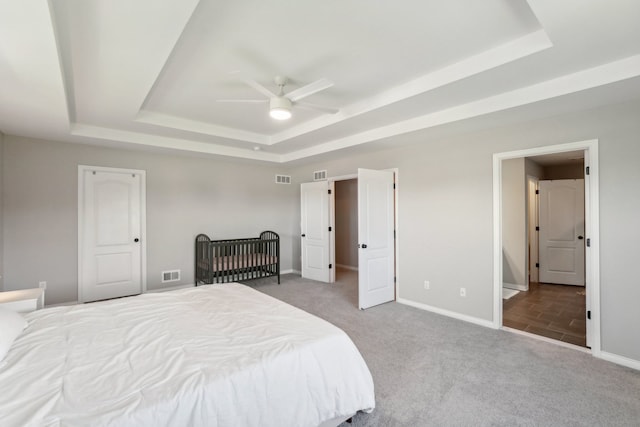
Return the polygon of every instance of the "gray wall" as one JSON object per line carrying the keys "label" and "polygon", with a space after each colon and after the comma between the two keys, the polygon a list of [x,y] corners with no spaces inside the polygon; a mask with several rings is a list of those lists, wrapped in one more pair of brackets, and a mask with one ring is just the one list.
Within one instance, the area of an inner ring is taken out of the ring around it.
{"label": "gray wall", "polygon": [[[77,300],[77,169],[79,164],[139,169],[146,170],[147,222],[147,289],[193,283],[193,239],[202,231],[213,238],[251,237],[268,228],[281,234],[281,269],[291,269],[291,222],[299,203],[293,186],[274,184],[274,174],[283,172],[283,168],[260,163],[222,159],[203,159],[137,151],[128,151],[74,144],[35,140],[6,135],[2,168],[4,183],[4,276],[7,290],[37,287],[39,281],[47,280],[47,304]],[[182,281],[161,284],[161,270],[182,269]]]}
{"label": "gray wall", "polygon": [[3,233],[4,229],[3,222],[3,195],[4,191],[3,178],[3,168],[4,146],[4,134],[0,131],[0,291],[4,291],[4,243]]}
{"label": "gray wall", "polygon": [[357,246],[358,240],[357,195],[357,179],[335,181],[335,220],[336,264],[356,268],[358,267],[358,250]]}
{"label": "gray wall", "polygon": [[502,205],[503,225],[503,283],[517,286],[506,286],[518,289],[524,289],[528,282],[526,255],[527,238],[526,217],[526,193],[525,158],[516,158],[502,161],[502,181],[503,201]]}
{"label": "gray wall", "polygon": [[[640,207],[640,131],[640,102],[628,103],[454,136],[429,139],[423,132],[395,139],[412,145],[361,154],[345,152],[328,160],[318,160],[295,167],[291,172],[298,181],[315,170],[327,169],[329,176],[352,174],[360,167],[379,169],[399,167],[399,260],[399,297],[486,320],[491,320],[493,299],[492,252],[493,227],[492,210],[492,157],[494,153],[598,138],[600,142],[600,215],[602,350],[640,361],[640,340],[628,338],[637,336],[640,312],[637,307],[640,296],[636,267],[640,258],[640,223],[636,220]],[[294,252],[295,268],[299,268],[299,243]],[[459,287],[467,287],[467,298],[459,297]],[[431,280],[431,290],[423,290],[423,280]]]}

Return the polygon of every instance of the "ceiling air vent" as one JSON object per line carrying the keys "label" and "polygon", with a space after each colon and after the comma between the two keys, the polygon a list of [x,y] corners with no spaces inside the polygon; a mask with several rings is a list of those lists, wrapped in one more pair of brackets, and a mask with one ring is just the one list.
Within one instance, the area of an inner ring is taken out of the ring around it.
{"label": "ceiling air vent", "polygon": [[169,271],[163,271],[162,274],[162,283],[168,282],[179,281],[180,279],[180,270],[173,270]]}
{"label": "ceiling air vent", "polygon": [[278,184],[291,184],[291,176],[281,175],[276,175],[275,178],[275,183]]}
{"label": "ceiling air vent", "polygon": [[327,178],[327,171],[325,170],[322,170],[318,171],[313,171],[314,181],[319,181],[326,180]]}

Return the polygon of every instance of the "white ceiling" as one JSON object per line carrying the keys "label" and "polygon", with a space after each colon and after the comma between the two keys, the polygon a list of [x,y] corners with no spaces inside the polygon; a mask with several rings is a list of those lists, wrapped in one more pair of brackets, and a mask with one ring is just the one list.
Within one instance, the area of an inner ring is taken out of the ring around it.
{"label": "white ceiling", "polygon": [[[291,0],[186,0],[167,2],[152,0],[4,0],[0,2],[0,132],[63,141],[220,155],[284,163],[345,149],[363,149],[411,133],[445,125],[463,128],[466,121],[491,118],[514,109],[523,120],[559,106],[566,112],[640,97],[640,3],[636,0],[449,0],[406,0],[401,3],[365,0],[306,2]],[[267,104],[222,104],[216,99],[256,99],[262,96],[230,73],[238,71],[275,91],[273,76],[286,75],[292,80],[289,91],[326,77],[335,85],[304,100],[340,110],[333,115],[293,107],[294,118],[283,123],[269,118]]]}

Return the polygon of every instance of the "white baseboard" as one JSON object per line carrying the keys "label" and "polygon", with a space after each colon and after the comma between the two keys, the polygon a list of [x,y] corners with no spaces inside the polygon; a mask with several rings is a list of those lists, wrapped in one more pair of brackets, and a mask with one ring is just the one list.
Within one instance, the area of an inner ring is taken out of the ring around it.
{"label": "white baseboard", "polygon": [[528,291],[528,285],[525,285],[515,284],[503,282],[503,287],[506,288],[521,291]]}
{"label": "white baseboard", "polygon": [[486,327],[490,328],[495,329],[494,325],[492,321],[482,319],[475,317],[462,314],[447,310],[408,300],[402,298],[398,298],[396,302],[407,305],[427,311],[442,315],[464,321]]}
{"label": "white baseboard", "polygon": [[336,264],[336,268],[340,268],[349,270],[354,271],[358,271],[358,267],[357,266],[353,266],[341,264]]}
{"label": "white baseboard", "polygon": [[289,270],[283,270],[279,273],[282,275],[283,274],[296,274],[300,275],[301,273],[300,271],[291,269],[287,269]]}
{"label": "white baseboard", "polygon": [[640,361],[632,359],[622,356],[611,353],[600,351],[598,355],[596,356],[604,360],[624,366],[630,368],[640,371]]}
{"label": "white baseboard", "polygon": [[195,284],[185,284],[181,285],[178,285],[170,287],[159,288],[155,289],[147,289],[147,293],[154,293],[170,291],[188,288],[195,287]]}
{"label": "white baseboard", "polygon": [[66,302],[54,304],[45,304],[44,308],[56,307],[65,306],[70,306],[79,304],[78,301],[69,301],[71,302]]}

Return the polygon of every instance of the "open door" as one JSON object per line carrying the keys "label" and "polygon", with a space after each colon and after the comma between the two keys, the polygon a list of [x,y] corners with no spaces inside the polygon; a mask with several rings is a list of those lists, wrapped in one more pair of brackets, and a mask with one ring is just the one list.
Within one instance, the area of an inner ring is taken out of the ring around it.
{"label": "open door", "polygon": [[363,169],[358,169],[358,230],[359,252],[359,308],[364,309],[394,300],[395,296],[394,221],[394,175],[392,171],[379,171]]}
{"label": "open door", "polygon": [[585,252],[584,179],[570,179],[568,180],[539,180],[540,201],[540,218],[539,255],[540,261],[539,278],[540,282],[559,284],[585,286]]}
{"label": "open door", "polygon": [[301,184],[301,215],[302,277],[323,282],[330,282],[330,274],[329,207],[329,183],[325,181],[314,182]]}

